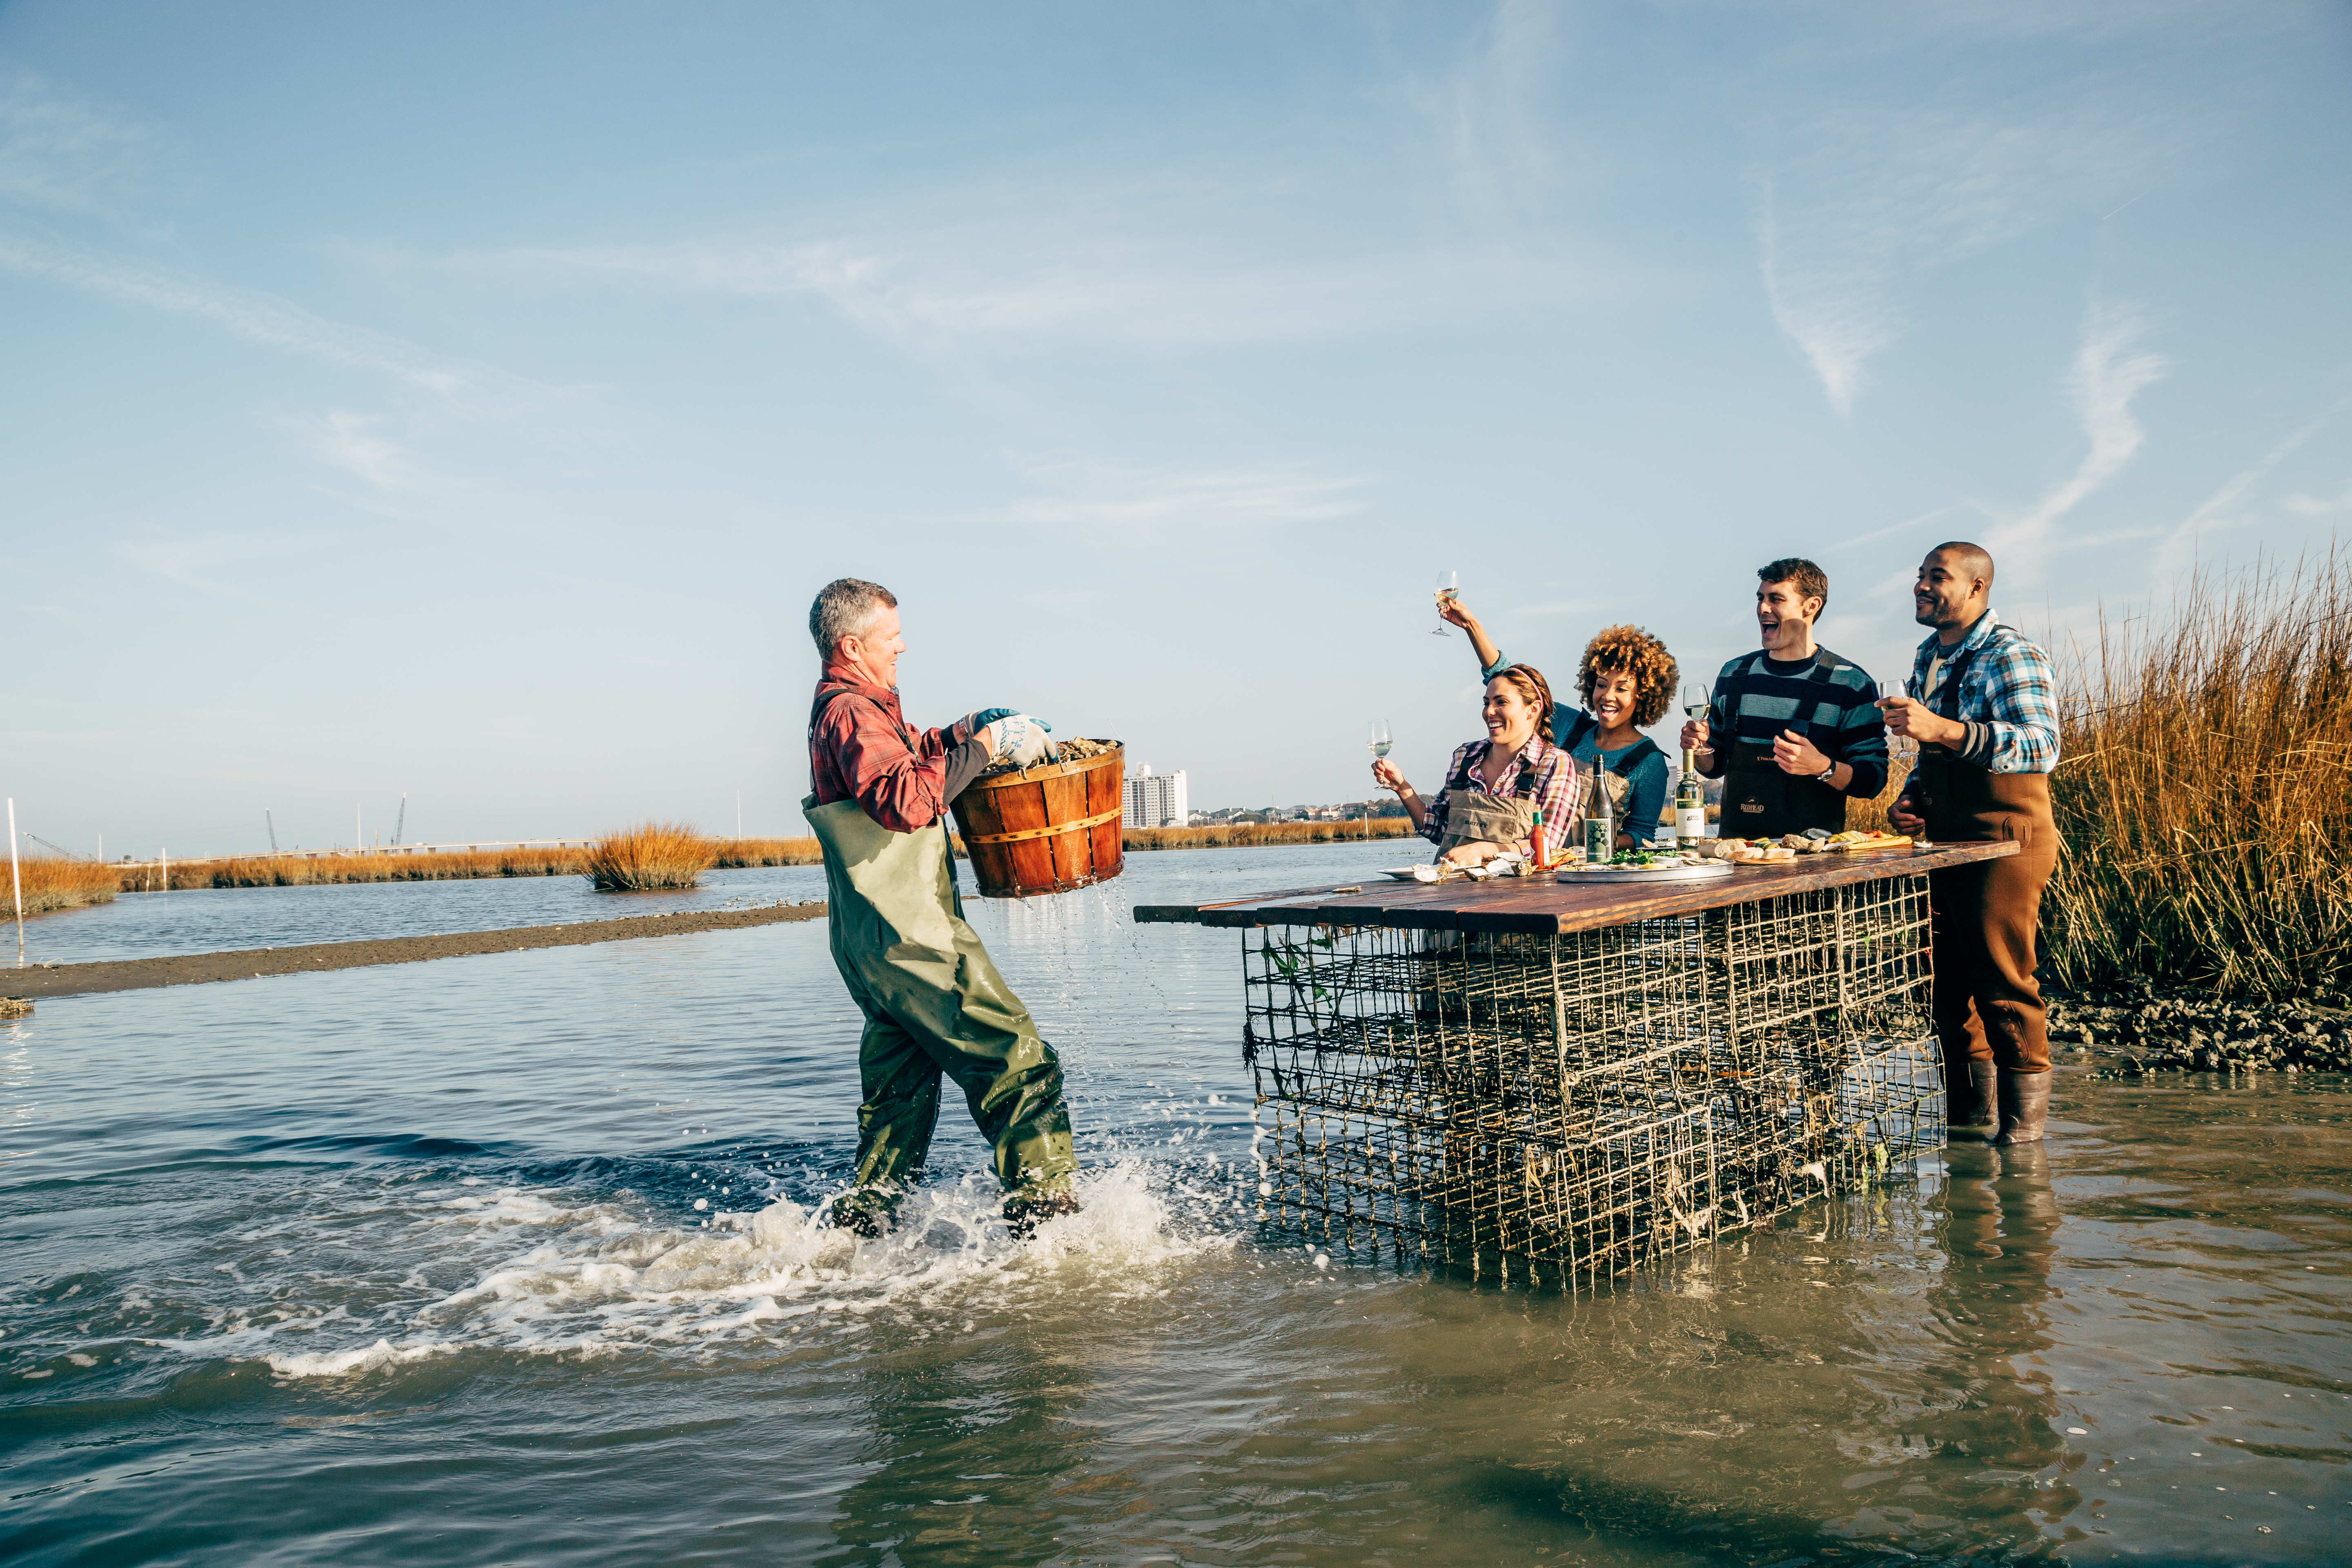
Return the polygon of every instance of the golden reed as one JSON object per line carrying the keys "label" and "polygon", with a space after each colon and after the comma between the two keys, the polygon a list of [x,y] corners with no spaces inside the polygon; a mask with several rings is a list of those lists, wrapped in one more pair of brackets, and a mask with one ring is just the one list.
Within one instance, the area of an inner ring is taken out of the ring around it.
{"label": "golden reed", "polygon": [[2075,647],[2061,669],[2063,757],[2052,783],[2063,853],[2043,906],[2054,976],[2065,984],[2112,985],[2137,981],[2274,1000],[2344,985],[2352,945],[2352,559],[2332,549],[2315,563],[2260,564],[2233,574],[2202,567],[2181,586],[2163,617],[2101,615],[2092,647]]}
{"label": "golden reed", "polygon": [[[26,917],[109,901],[121,890],[116,868],[102,862],[56,856],[22,857],[16,865],[23,900],[23,912]],[[0,883],[0,920],[13,915],[15,902],[9,887]]]}
{"label": "golden reed", "polygon": [[599,839],[586,856],[586,870],[595,888],[604,891],[635,891],[691,889],[697,885],[701,872],[714,864],[714,845],[687,825],[649,821],[631,828],[610,831]]}

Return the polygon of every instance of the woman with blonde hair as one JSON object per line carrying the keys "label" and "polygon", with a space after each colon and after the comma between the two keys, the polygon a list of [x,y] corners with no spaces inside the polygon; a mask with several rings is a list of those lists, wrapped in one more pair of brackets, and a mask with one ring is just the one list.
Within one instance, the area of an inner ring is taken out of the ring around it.
{"label": "woman with blonde hair", "polygon": [[1549,844],[1564,844],[1559,826],[1573,815],[1577,800],[1575,762],[1550,739],[1554,705],[1549,683],[1533,667],[1519,665],[1499,671],[1487,683],[1482,711],[1487,738],[1465,743],[1454,752],[1444,788],[1434,800],[1424,800],[1394,765],[1382,757],[1372,764],[1375,782],[1397,794],[1421,835],[1437,844],[1440,860],[1476,867],[1507,851],[1527,852],[1537,813],[1547,826]]}

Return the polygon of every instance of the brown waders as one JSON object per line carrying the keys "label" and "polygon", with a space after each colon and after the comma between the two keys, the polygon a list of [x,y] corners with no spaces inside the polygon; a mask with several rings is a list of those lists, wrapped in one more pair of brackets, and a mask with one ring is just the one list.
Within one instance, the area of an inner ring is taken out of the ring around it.
{"label": "brown waders", "polygon": [[2050,1066],[2045,1009],[2034,973],[2040,900],[2056,863],[2058,847],[2047,773],[1994,773],[1934,746],[1923,748],[1906,791],[1931,842],[2009,841],[2021,845],[2019,855],[1929,873],[1935,1017],[1945,1057],[1950,1121],[1957,1132],[1991,1121],[1982,1093],[1989,1068],[1996,1069],[2001,1142],[2039,1139],[2047,1110]]}
{"label": "brown waders", "polygon": [[[1726,756],[1720,832],[1728,837],[1772,838],[1817,827],[1833,835],[1846,828],[1847,796],[1819,779],[1789,774],[1775,761],[1770,739],[1759,743],[1739,741],[1738,729],[1747,690],[1744,673],[1723,697],[1732,742]],[[1801,709],[1798,714],[1776,726],[1776,733],[1794,730],[1811,740],[1827,756],[1838,761],[1842,749],[1833,732],[1824,745],[1820,728],[1803,715],[1816,709]],[[1843,664],[1838,656],[1824,648],[1818,650],[1805,679],[1827,695],[1832,675]]]}
{"label": "brown waders", "polygon": [[993,1170],[1008,1193],[1005,1215],[1022,1229],[1039,1215],[1067,1211],[1076,1165],[1058,1059],[961,914],[945,827],[899,834],[877,826],[854,799],[820,806],[811,795],[803,808],[822,846],[828,885],[830,944],[839,972],[866,1020],[860,1047],[861,1093],[856,1190],[835,1202],[835,1221],[873,1235],[886,1229],[901,1194],[919,1181],[937,1120],[942,1073],[962,1089],[975,1122],[994,1149]]}

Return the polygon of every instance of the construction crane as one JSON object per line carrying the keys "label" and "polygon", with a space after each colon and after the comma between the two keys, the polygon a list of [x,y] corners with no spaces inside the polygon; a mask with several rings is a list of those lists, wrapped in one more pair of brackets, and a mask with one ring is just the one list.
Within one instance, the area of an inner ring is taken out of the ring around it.
{"label": "construction crane", "polygon": [[402,832],[404,826],[405,795],[403,791],[394,832],[391,840],[393,847],[397,847],[401,842]]}
{"label": "construction crane", "polygon": [[32,843],[40,845],[67,858],[78,860],[84,858],[79,853],[25,831],[21,837]]}
{"label": "construction crane", "polygon": [[265,822],[272,855],[277,856],[279,852],[274,831],[274,824],[269,808],[265,808]]}

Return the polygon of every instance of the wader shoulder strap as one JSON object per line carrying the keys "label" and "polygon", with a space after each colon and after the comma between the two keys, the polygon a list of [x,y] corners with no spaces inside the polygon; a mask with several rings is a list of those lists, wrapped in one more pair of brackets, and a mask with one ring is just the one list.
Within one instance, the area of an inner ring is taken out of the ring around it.
{"label": "wader shoulder strap", "polygon": [[1599,729],[1599,721],[1591,715],[1580,709],[1560,710],[1555,715],[1554,742],[1562,751],[1570,751],[1587,736]]}
{"label": "wader shoulder strap", "polygon": [[1483,782],[1482,765],[1486,755],[1491,753],[1491,742],[1488,752],[1474,756],[1465,754],[1460,769],[1449,774],[1446,786],[1449,791],[1456,789],[1494,795],[1497,798],[1529,798],[1536,795],[1537,763],[1524,750],[1515,761],[1517,778],[1507,797],[1500,792],[1479,788]]}
{"label": "wader shoulder strap", "polygon": [[2000,633],[2014,631],[2004,623],[1996,622],[1981,641],[1953,657],[1946,659],[1933,705],[1940,716],[1958,721],[1958,710],[1960,684],[1976,658]]}
{"label": "wader shoulder strap", "polygon": [[1650,737],[1644,736],[1615,763],[1615,771],[1625,774],[1644,763],[1650,757],[1663,754],[1661,748]]}

